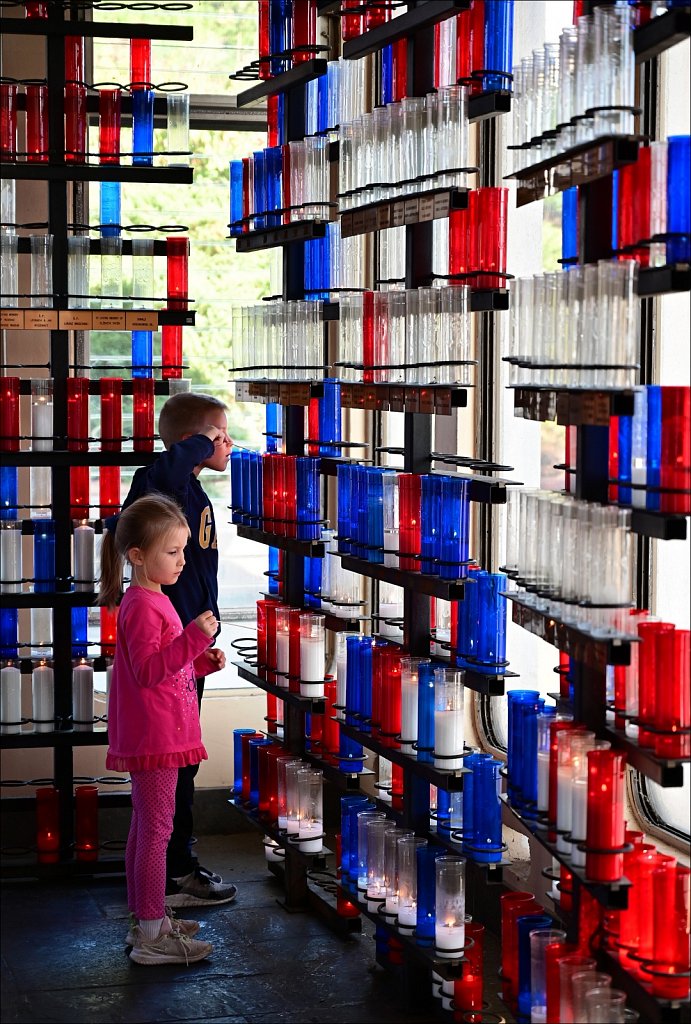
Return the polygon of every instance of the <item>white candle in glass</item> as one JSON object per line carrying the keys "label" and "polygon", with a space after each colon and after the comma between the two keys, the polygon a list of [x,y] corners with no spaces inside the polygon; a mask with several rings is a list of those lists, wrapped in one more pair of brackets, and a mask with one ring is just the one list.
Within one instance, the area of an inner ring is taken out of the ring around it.
{"label": "white candle in glass", "polygon": [[406,929],[415,927],[417,923],[417,902],[413,900],[402,903],[399,895],[398,914],[398,926]]}
{"label": "white candle in glass", "polygon": [[73,667],[72,678],[73,726],[75,731],[93,731],[93,667],[84,661]]}
{"label": "white candle in glass", "polygon": [[95,531],[84,519],[80,525],[74,528],[73,541],[73,552],[75,587],[76,591],[94,591],[94,553]]}
{"label": "white candle in glass", "polygon": [[[435,925],[435,945],[441,956],[449,955],[448,951],[456,951],[461,950],[465,943],[465,924],[459,924],[451,922],[437,922]],[[454,956],[461,956],[463,952],[456,952]]]}
{"label": "white candle in glass", "polygon": [[324,675],[325,647],[324,638],[301,637],[300,647],[301,669],[301,695],[306,696],[318,697],[324,695],[324,687],[323,683]]}
{"label": "white candle in glass", "polygon": [[48,451],[53,449],[53,380],[48,378],[33,380],[32,385],[31,420],[32,450],[36,451],[43,450]]}
{"label": "white candle in glass", "polygon": [[289,633],[277,632],[276,637],[276,657],[277,679],[277,685],[287,689],[289,686],[289,648],[290,640]]}
{"label": "white candle in glass", "polygon": [[302,852],[307,853],[312,853],[321,852],[323,845],[323,821],[316,819],[301,819],[299,825],[298,832],[298,836],[300,840],[299,847]]}
{"label": "white candle in glass", "polygon": [[549,803],[549,768],[550,756],[548,751],[538,751],[537,758],[538,780],[538,789],[537,810],[547,812]]}
{"label": "white candle in glass", "polygon": [[569,853],[572,845],[563,837],[562,832],[570,832],[572,825],[572,807],[573,803],[572,790],[572,774],[570,765],[558,767],[557,778],[557,785],[558,789],[557,796],[557,850],[562,853]]}
{"label": "white candle in glass", "polygon": [[571,859],[574,867],[585,867],[586,861],[586,852],[578,849],[578,844],[586,842],[587,816],[587,778],[577,778],[572,781],[572,813],[571,830],[572,836]]}
{"label": "white candle in glass", "polygon": [[18,667],[11,665],[7,665],[0,670],[0,733],[5,734],[17,734],[21,732],[21,673]]}
{"label": "white candle in glass", "polygon": [[54,731],[55,726],[54,719],[54,670],[43,661],[32,670],[32,717],[34,721],[34,731],[41,733]]}
{"label": "white candle in glass", "polygon": [[418,726],[418,688],[417,673],[412,679],[402,682],[401,691],[401,739],[411,742],[402,742],[400,750],[404,753],[416,756],[412,743],[417,740]]}
{"label": "white candle in glass", "polygon": [[45,657],[45,647],[52,645],[53,640],[52,617],[52,609],[48,608],[31,608],[31,656],[38,658]]}
{"label": "white candle in glass", "polygon": [[[435,767],[455,770],[463,767],[463,712],[459,710],[448,710],[444,711],[435,711],[434,716],[435,726],[434,739]],[[456,757],[447,756],[460,754]]]}
{"label": "white candle in glass", "polygon": [[0,584],[0,593],[21,593],[22,568],[21,525],[20,521],[5,520],[0,523],[0,576],[3,580]]}

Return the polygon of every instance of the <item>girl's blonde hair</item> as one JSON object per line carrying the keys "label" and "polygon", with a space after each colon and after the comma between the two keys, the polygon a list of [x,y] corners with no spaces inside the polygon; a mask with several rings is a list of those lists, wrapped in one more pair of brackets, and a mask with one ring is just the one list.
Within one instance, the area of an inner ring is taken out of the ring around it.
{"label": "girl's blonde hair", "polygon": [[103,538],[101,553],[101,572],[98,604],[113,609],[120,601],[123,595],[123,576],[128,551],[134,547],[147,551],[174,529],[182,527],[189,533],[189,527],[183,511],[171,498],[155,493],[136,500],[119,515],[115,531],[107,530]]}

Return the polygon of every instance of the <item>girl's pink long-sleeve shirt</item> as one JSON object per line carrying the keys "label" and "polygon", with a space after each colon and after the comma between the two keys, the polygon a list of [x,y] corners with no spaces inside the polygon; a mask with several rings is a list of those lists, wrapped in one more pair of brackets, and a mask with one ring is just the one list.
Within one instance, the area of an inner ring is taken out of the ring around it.
{"label": "girl's pink long-sleeve shirt", "polygon": [[118,771],[139,771],[196,764],[208,757],[201,738],[196,682],[196,678],[213,670],[207,662],[206,650],[213,642],[193,621],[183,630],[179,616],[165,594],[137,586],[129,586],[119,608],[115,654],[108,708],[108,749],[105,767]]}

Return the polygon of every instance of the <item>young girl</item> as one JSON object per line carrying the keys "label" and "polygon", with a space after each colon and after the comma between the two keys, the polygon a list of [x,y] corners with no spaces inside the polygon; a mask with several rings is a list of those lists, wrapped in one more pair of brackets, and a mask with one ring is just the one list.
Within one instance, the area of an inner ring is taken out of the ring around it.
{"label": "young girl", "polygon": [[[208,758],[201,737],[195,678],[223,668],[226,656],[217,649],[209,650],[219,624],[211,611],[204,612],[182,629],[180,619],[161,587],[175,583],[185,563],[184,550],[190,532],[184,514],[170,498],[154,494],[136,500],[119,517],[115,533],[106,532],[103,539],[100,604],[112,608],[120,601],[114,662],[109,701],[107,769],[130,773],[133,810],[126,851],[128,905],[134,922],[127,939],[134,942],[130,959],[141,964],[191,963],[207,957],[213,949],[209,943],[192,938],[199,928],[197,921],[173,921],[165,906],[166,849],[172,831],[178,768]],[[126,561],[132,568],[131,584],[122,598],[122,579]]]}

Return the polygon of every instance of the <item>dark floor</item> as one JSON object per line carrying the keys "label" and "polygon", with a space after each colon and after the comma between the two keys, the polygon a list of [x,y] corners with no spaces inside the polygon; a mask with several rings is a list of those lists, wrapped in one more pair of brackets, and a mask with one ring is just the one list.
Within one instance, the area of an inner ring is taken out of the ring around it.
{"label": "dark floor", "polygon": [[[5,882],[2,887],[2,959],[1,1022],[59,1022],[108,1024],[183,1021],[198,1024],[272,1024],[338,1022],[342,1024],[421,1024],[435,1019],[434,1008],[415,1013],[398,979],[375,964],[371,924],[364,920],[362,934],[340,940],[311,914],[289,914],[276,903],[283,885],[267,871],[260,838],[255,832],[200,838],[198,849],[201,861],[238,885],[238,900],[228,906],[184,912],[203,921],[200,936],[214,942],[214,953],[208,961],[188,967],[144,967],[131,963],[124,948],[127,919],[123,879],[79,880],[59,883]],[[486,957],[488,978],[497,979],[497,943],[488,935]],[[485,985],[491,1011],[504,1012],[495,995],[498,984]]]}

